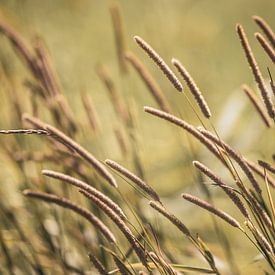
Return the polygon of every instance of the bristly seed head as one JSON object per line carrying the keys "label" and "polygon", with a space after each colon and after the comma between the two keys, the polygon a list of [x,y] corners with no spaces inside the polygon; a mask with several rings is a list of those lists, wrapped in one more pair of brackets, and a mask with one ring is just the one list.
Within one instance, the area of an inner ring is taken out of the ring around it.
{"label": "bristly seed head", "polygon": [[246,58],[254,76],[255,82],[256,82],[261,93],[262,98],[269,115],[273,120],[275,117],[275,108],[265,84],[263,77],[260,70],[253,53],[249,43],[245,32],[243,28],[240,24],[237,24],[236,29],[242,46],[245,53]]}
{"label": "bristly seed head", "polygon": [[139,187],[147,194],[152,198],[157,201],[161,202],[160,198],[154,189],[148,184],[136,175],[121,165],[112,160],[108,159],[104,161],[108,166],[115,170],[129,179]]}
{"label": "bristly seed head", "polygon": [[203,208],[216,215],[234,227],[241,229],[239,222],[232,217],[226,213],[216,208],[207,202],[200,199],[196,197],[189,194],[184,193],[182,196],[184,199],[189,201]]}
{"label": "bristly seed head", "polygon": [[138,36],[134,36],[134,39],[135,41],[147,54],[157,65],[162,71],[174,86],[179,92],[182,92],[183,91],[183,87],[182,85],[176,76],[170,68],[166,63],[154,49],[146,42],[140,37]]}
{"label": "bristly seed head", "polygon": [[106,239],[112,243],[116,243],[116,239],[113,234],[109,229],[99,218],[94,215],[88,210],[76,204],[65,198],[57,196],[56,195],[42,192],[38,192],[30,190],[24,190],[22,194],[30,198],[42,200],[49,203],[53,203],[62,207],[65,208],[69,209],[80,215],[86,219],[92,224],[104,235]]}
{"label": "bristly seed head", "polygon": [[193,165],[198,169],[205,175],[215,182],[218,186],[222,188],[223,190],[228,196],[232,201],[238,208],[243,215],[248,219],[249,219],[249,215],[248,211],[241,200],[240,199],[234,191],[228,186],[224,183],[222,179],[217,176],[207,167],[198,161],[193,161]]}
{"label": "bristly seed head", "polygon": [[104,194],[95,188],[84,182],[83,181],[65,174],[58,172],[50,170],[42,170],[42,174],[49,177],[63,181],[79,188],[86,191],[91,194],[97,197],[103,201],[105,203],[125,221],[127,218],[123,211],[114,201]]}
{"label": "bristly seed head", "polygon": [[194,97],[197,102],[198,105],[201,110],[201,111],[206,118],[210,118],[211,116],[211,112],[206,101],[203,96],[200,90],[193,79],[189,73],[185,68],[180,61],[174,58],[171,61],[177,69],[185,81]]}
{"label": "bristly seed head", "polygon": [[189,236],[191,235],[189,230],[188,229],[177,217],[172,214],[171,214],[162,206],[158,204],[154,201],[150,201],[149,204],[150,206],[161,214],[165,217],[172,223],[183,233],[187,236]]}

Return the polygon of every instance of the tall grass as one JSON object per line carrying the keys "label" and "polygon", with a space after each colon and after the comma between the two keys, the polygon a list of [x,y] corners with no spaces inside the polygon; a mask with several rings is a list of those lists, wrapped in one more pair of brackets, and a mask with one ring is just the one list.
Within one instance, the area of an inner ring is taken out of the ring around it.
{"label": "tall grass", "polygon": [[[132,65],[160,108],[144,106],[144,111],[160,124],[172,124],[176,135],[178,129],[189,134],[188,140],[196,140],[199,146],[203,145],[209,154],[218,160],[221,169],[215,173],[214,159],[206,164],[198,156],[192,161],[201,178],[206,176],[211,185],[200,184],[206,199],[188,193],[178,194],[178,203],[190,208],[195,217],[197,212],[206,210],[211,215],[218,247],[213,246],[208,235],[198,234],[196,229],[189,225],[190,218],[179,217],[168,204],[175,199],[167,200],[158,190],[159,186],[150,184],[144,172],[145,163],[139,155],[137,118],[133,109],[116,88],[116,81],[104,65],[98,64],[95,71],[107,89],[116,114],[111,120],[120,125],[116,135],[124,156],[129,162],[125,167],[110,159],[104,161],[85,144],[81,144],[81,136],[87,134],[91,138],[104,136],[104,125],[99,126],[99,118],[92,100],[85,94],[80,95],[90,129],[86,129],[74,114],[66,99],[44,42],[37,38],[31,45],[7,22],[0,22],[0,31],[8,40],[29,74],[26,84],[31,94],[30,104],[32,113],[28,114],[22,112],[22,103],[19,98],[12,98],[17,112],[11,111],[9,116],[14,124],[14,129],[0,130],[1,134],[13,135],[5,141],[5,153],[20,176],[21,184],[15,192],[19,207],[6,204],[4,193],[0,202],[1,224],[0,230],[1,268],[9,274],[85,274],[89,272],[103,274],[226,274],[241,274],[241,265],[238,261],[238,249],[229,242],[228,230],[241,235],[240,239],[265,263],[262,272],[268,275],[275,271],[275,237],[274,233],[275,213],[273,199],[275,170],[271,156],[263,156],[258,162],[250,160],[231,144],[220,137],[224,134],[217,131],[213,118],[213,113],[198,86],[179,60],[172,58],[173,63],[191,93],[192,98],[172,68],[146,41],[151,39],[134,36],[135,42],[151,59],[186,100],[201,126],[197,127],[186,121],[172,108],[160,86],[142,62],[126,48],[123,19],[118,5],[113,5],[110,10],[113,24],[119,64],[122,78],[130,74],[127,61]],[[271,72],[269,84],[264,79],[242,26],[237,23],[237,35],[260,93],[261,99],[247,86],[242,87],[263,123],[274,135],[274,97],[271,92],[274,88]],[[269,58],[274,63],[274,32],[261,17],[253,16],[264,34],[257,33],[256,37]],[[226,195],[227,209],[217,206],[212,191],[215,187],[220,188]],[[191,253],[190,263],[175,254],[178,249],[185,254]],[[36,152],[26,144],[30,138],[39,144]],[[177,238],[170,234],[170,226],[174,226],[179,230]],[[45,203],[53,204],[70,210],[65,212]],[[122,187],[126,181],[132,188],[126,192]],[[219,264],[219,254],[224,255],[224,265]],[[241,215],[228,214],[236,207]],[[49,180],[41,178],[41,167],[48,166],[42,172]],[[61,185],[53,184],[53,179],[67,183]],[[226,179],[222,179],[225,170],[229,175]],[[23,134],[39,136],[23,138]],[[196,258],[196,265],[192,263],[191,258]],[[168,244],[175,246],[170,252]],[[18,122],[17,115],[22,118],[22,122]],[[8,80],[9,75],[2,66]],[[16,130],[18,124],[23,126]],[[227,223],[220,224],[220,220]]]}

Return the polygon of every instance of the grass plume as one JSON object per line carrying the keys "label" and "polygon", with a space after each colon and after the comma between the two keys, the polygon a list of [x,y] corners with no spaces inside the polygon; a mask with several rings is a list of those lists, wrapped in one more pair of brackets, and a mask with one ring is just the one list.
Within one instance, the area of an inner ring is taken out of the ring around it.
{"label": "grass plume", "polygon": [[255,22],[260,28],[264,33],[274,48],[275,48],[275,34],[274,32],[268,23],[261,17],[257,15],[253,16],[253,18]]}
{"label": "grass plume", "polygon": [[111,160],[108,159],[104,161],[110,167],[121,174],[129,179],[145,192],[147,194],[152,198],[157,201],[161,202],[161,201],[158,195],[154,189],[144,181],[124,167],[117,163]]}
{"label": "grass plume", "polygon": [[271,118],[274,119],[275,117],[275,109],[273,103],[271,99],[268,91],[264,82],[264,80],[257,63],[249,43],[245,32],[243,28],[240,24],[237,24],[236,29],[242,46],[246,56],[248,62],[251,69],[256,82],[261,93],[262,98],[268,113]]}
{"label": "grass plume", "polygon": [[75,151],[84,159],[95,168],[96,171],[104,178],[114,187],[117,188],[117,184],[115,179],[113,177],[99,161],[90,153],[84,148],[69,137],[55,127],[48,125],[44,126],[48,132],[49,131],[53,136],[58,138],[57,141],[61,140],[64,144]]}
{"label": "grass plume", "polygon": [[64,208],[70,209],[86,219],[91,223],[105,236],[107,240],[113,243],[116,243],[116,239],[112,233],[106,225],[95,216],[88,210],[62,197],[57,196],[53,194],[51,194],[40,192],[28,190],[24,190],[23,192],[24,196],[34,199],[42,200],[46,202],[56,204]]}
{"label": "grass plume", "polygon": [[140,37],[138,36],[134,36],[134,39],[135,41],[147,54],[156,64],[170,81],[176,89],[180,92],[184,91],[182,85],[176,76],[170,68],[166,63],[154,49],[146,42]]}
{"label": "grass plume", "polygon": [[206,118],[210,118],[211,117],[211,113],[207,103],[198,87],[193,79],[189,73],[178,59],[173,58],[172,61],[173,65],[176,67],[180,74],[183,78],[188,86],[196,101],[201,110],[201,111]]}
{"label": "grass plume", "polygon": [[221,210],[218,209],[213,206],[205,201],[202,200],[196,197],[189,194],[184,193],[182,196],[184,199],[203,208],[216,215],[234,227],[241,229],[239,222],[226,213]]}

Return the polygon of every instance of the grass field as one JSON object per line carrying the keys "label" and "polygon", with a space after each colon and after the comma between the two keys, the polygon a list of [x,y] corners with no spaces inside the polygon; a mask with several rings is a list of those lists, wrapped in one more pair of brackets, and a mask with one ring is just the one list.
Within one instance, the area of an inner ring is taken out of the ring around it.
{"label": "grass field", "polygon": [[[30,131],[0,136],[0,196],[0,274],[135,274],[205,274],[272,274],[275,268],[274,247],[274,163],[275,159],[274,128],[274,37],[269,37],[252,16],[259,15],[274,29],[274,1],[143,1],[68,1],[1,0],[0,5],[0,80],[1,112],[0,129],[35,129]],[[138,42],[137,34],[160,55],[183,85],[183,92],[178,91]],[[83,181],[110,197],[112,206],[85,186],[76,188],[67,184],[70,180],[40,172],[44,169],[60,172],[72,177]],[[245,48],[240,42],[241,27],[236,31],[237,22],[243,27],[263,77],[258,77],[257,65],[251,72],[244,52]],[[192,89],[170,61],[176,57],[194,79],[203,94],[195,95]],[[182,197],[181,193],[188,193],[207,201],[218,209],[208,211]],[[266,124],[243,90],[243,83],[251,87],[264,113]],[[42,202],[41,199],[53,202],[55,199],[32,193],[26,189],[54,194],[71,200],[56,203],[70,210]],[[225,186],[219,184],[192,163],[195,159],[204,164],[224,181]],[[99,219],[117,240],[115,245],[107,238],[93,219]],[[165,218],[153,208],[155,204],[180,219],[183,224]],[[260,32],[271,49],[270,57],[255,37],[254,32]],[[127,174],[104,160],[111,159],[133,172],[136,176]],[[207,103],[212,114],[210,119],[204,116],[200,106]],[[113,202],[121,207],[127,216],[125,220],[114,210]],[[233,216],[239,224],[223,218],[220,209]],[[146,75],[144,80],[134,67],[136,58],[140,61],[141,74]],[[196,126],[202,126],[214,134],[213,139],[201,130]],[[162,95],[151,96],[149,85],[154,91],[158,89]],[[250,214],[241,213],[239,199]],[[104,268],[97,268],[94,256],[101,261]],[[257,164],[258,174],[249,164],[249,160]],[[149,106],[168,112],[162,113],[143,106]],[[89,215],[80,210],[79,206],[87,207]],[[85,189],[87,198],[77,191]],[[119,188],[111,186],[115,181]],[[230,145],[219,143],[220,139]],[[191,233],[184,231],[185,225]],[[57,128],[62,134],[47,124]],[[171,114],[184,121],[177,120]],[[68,206],[73,201],[76,205]]]}

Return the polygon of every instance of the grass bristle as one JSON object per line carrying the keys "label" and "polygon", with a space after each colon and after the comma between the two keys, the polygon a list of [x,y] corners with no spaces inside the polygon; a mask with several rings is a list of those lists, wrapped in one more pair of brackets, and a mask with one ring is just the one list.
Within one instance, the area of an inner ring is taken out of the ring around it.
{"label": "grass bristle", "polygon": [[113,234],[106,225],[88,210],[70,201],[65,198],[57,196],[53,194],[49,194],[47,193],[28,190],[24,190],[23,193],[24,196],[34,199],[42,200],[49,203],[53,203],[65,208],[69,209],[77,213],[81,216],[88,220],[91,223],[105,236],[107,240],[113,243],[116,243],[116,239]]}
{"label": "grass bristle", "polygon": [[271,27],[262,17],[256,15],[252,17],[254,18],[253,19],[256,23],[261,29],[269,40],[273,47],[275,48],[275,34]]}
{"label": "grass bristle", "polygon": [[144,181],[136,175],[124,167],[114,161],[108,159],[104,161],[106,162],[105,163],[113,169],[129,179],[145,192],[147,194],[152,198],[157,201],[161,202],[160,198],[154,189]]}
{"label": "grass bristle", "polygon": [[50,170],[42,170],[42,174],[48,177],[49,177],[60,180],[66,183],[68,183],[81,189],[97,197],[102,201],[105,203],[115,212],[123,219],[126,220],[126,216],[121,208],[112,200],[107,196],[95,188],[84,182],[83,181],[70,176],[62,173]]}
{"label": "grass bristle", "polygon": [[161,205],[160,205],[153,201],[150,201],[149,204],[150,206],[161,214],[165,217],[173,224],[183,233],[188,236],[190,236],[190,233],[188,229],[177,217],[172,214],[171,214]]}
{"label": "grass bristle", "polygon": [[203,114],[206,118],[210,118],[211,116],[211,112],[206,101],[203,96],[200,90],[196,84],[192,77],[179,60],[173,58],[171,62],[172,62],[179,72],[185,81],[194,97]]}
{"label": "grass bristle", "polygon": [[204,174],[215,182],[217,185],[221,187],[228,196],[237,207],[244,216],[245,217],[248,219],[249,219],[249,215],[248,211],[244,205],[243,203],[235,192],[223,182],[223,180],[216,175],[208,168],[204,165],[198,161],[193,161],[193,165],[197,168]]}
{"label": "grass bristle", "polygon": [[255,36],[265,51],[272,61],[274,64],[275,62],[275,49],[273,49],[271,45],[267,42],[263,35],[262,35],[259,33],[255,33]]}
{"label": "grass bristle", "polygon": [[134,36],[134,39],[136,42],[147,54],[156,64],[170,81],[176,89],[180,92],[184,91],[182,85],[176,76],[170,68],[166,63],[154,49],[146,42],[140,37],[138,36]]}
{"label": "grass bristle", "polygon": [[73,140],[62,132],[56,128],[50,125],[46,125],[45,127],[47,131],[51,133],[53,136],[57,138],[57,141],[61,140],[62,142],[70,148],[74,150],[84,159],[95,168],[96,171],[104,178],[114,187],[117,188],[117,184],[115,179],[114,178],[107,170],[102,164],[100,161],[99,161],[90,153],[80,145]]}
{"label": "grass bristle", "polygon": [[210,132],[201,128],[200,127],[200,132],[207,138],[216,144],[225,149],[232,159],[234,159],[242,169],[253,186],[257,193],[261,194],[262,192],[261,188],[257,180],[252,171],[246,162],[242,155],[241,155],[235,150],[230,146],[220,139],[218,138]]}
{"label": "grass bristle", "polygon": [[272,101],[268,91],[265,84],[264,80],[257,63],[251,48],[248,41],[246,34],[243,28],[239,23],[236,27],[238,35],[240,39],[241,44],[245,53],[247,60],[251,69],[256,82],[261,93],[262,98],[268,113],[271,118],[274,119],[275,117],[275,109]]}
{"label": "grass bristle", "polygon": [[241,227],[238,221],[237,221],[229,215],[221,210],[218,209],[213,206],[207,202],[200,199],[196,197],[189,194],[182,194],[182,197],[186,200],[203,208],[216,215],[234,227],[238,228],[240,229]]}

